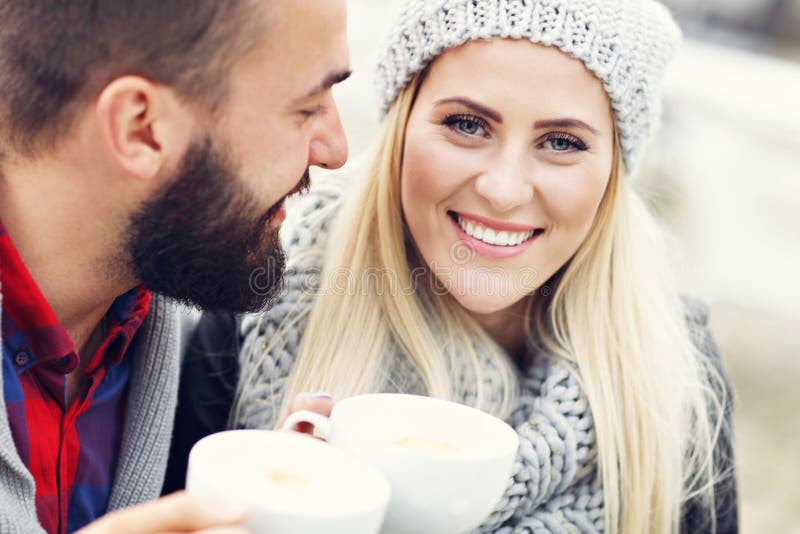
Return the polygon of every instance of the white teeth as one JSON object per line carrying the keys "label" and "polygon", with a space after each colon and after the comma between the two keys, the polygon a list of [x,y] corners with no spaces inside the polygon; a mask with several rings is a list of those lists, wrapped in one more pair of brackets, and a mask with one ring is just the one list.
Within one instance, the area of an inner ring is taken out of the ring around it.
{"label": "white teeth", "polygon": [[481,224],[473,221],[466,222],[460,217],[458,217],[458,222],[463,231],[471,236],[488,244],[498,246],[516,246],[530,239],[535,233],[535,231],[525,232],[519,232],[497,231],[485,227]]}

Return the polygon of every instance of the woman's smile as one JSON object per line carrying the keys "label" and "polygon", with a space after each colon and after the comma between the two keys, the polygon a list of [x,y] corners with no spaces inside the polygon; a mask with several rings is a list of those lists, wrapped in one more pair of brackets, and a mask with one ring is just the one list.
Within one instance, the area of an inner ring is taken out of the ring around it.
{"label": "woman's smile", "polygon": [[522,253],[530,247],[544,231],[545,229],[511,223],[496,221],[475,215],[449,211],[448,216],[453,225],[458,239],[479,255],[491,259],[503,259],[515,256]]}

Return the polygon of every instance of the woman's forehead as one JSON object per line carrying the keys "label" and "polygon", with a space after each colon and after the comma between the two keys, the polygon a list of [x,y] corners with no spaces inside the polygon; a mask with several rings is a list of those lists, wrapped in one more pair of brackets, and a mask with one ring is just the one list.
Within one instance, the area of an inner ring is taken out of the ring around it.
{"label": "woman's forehead", "polygon": [[533,43],[527,40],[495,38],[490,40],[472,41],[459,47],[447,50],[431,64],[423,86],[428,93],[435,93],[434,100],[447,93],[460,92],[467,96],[486,99],[510,106],[519,104],[530,110],[539,107],[568,108],[563,111],[582,112],[596,117],[610,113],[609,100],[600,80],[580,61],[556,48]]}

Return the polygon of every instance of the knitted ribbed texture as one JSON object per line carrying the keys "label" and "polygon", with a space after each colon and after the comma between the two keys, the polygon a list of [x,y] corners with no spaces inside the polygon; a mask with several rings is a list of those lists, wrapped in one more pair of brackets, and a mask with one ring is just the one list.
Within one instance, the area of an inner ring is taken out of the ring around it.
{"label": "knitted ribbed texture", "polygon": [[[0,395],[0,534],[36,534],[44,532],[39,525],[35,507],[35,487],[33,478],[18,455],[10,428],[4,397]],[[2,313],[0,313],[0,346],[2,343]],[[3,392],[3,373],[0,371],[0,392]],[[2,309],[2,286],[0,286],[0,312]]]}
{"label": "knitted ribbed texture", "polygon": [[527,39],[533,42],[556,47],[581,61],[602,81],[613,108],[626,168],[629,173],[635,173],[646,143],[657,124],[660,113],[660,88],[663,71],[679,44],[681,33],[667,9],[654,0],[407,0],[378,63],[376,84],[382,115],[386,112],[399,93],[417,73],[444,51],[473,40],[499,38]]}
{"label": "knitted ribbed texture", "polygon": [[177,306],[172,300],[157,296],[152,299],[147,319],[137,337],[135,350],[132,354],[133,367],[127,395],[124,429],[119,460],[109,504],[109,511],[124,508],[159,497],[164,479],[171,440],[177,399],[180,370],[180,322]]}
{"label": "knitted ribbed texture", "polygon": [[[594,432],[588,403],[576,379],[565,367],[538,357],[521,378],[522,393],[519,405],[508,421],[517,429],[521,444],[507,491],[495,511],[478,532],[569,532],[603,532],[603,504],[601,487],[597,476]],[[237,393],[241,400],[240,412],[231,422],[233,428],[272,428],[275,424],[285,388],[306,323],[302,312],[307,311],[311,301],[308,297],[319,284],[322,247],[326,240],[328,223],[339,209],[345,182],[334,179],[317,186],[293,208],[283,230],[285,248],[292,267],[287,274],[285,290],[273,308],[263,314],[248,316],[243,321],[242,371]],[[399,350],[394,356],[384,391],[422,392],[420,384],[408,370],[406,357]],[[275,350],[265,355],[266,342],[273,340],[279,325],[285,320],[297,321]],[[462,403],[475,393],[465,390]],[[487,355],[485,363],[491,375],[491,365]]]}
{"label": "knitted ribbed texture", "polygon": [[[149,313],[126,357],[132,358],[132,369],[126,404],[125,426],[122,439],[122,446],[108,509],[116,509],[130,506],[158,497],[163,483],[173,424],[177,395],[179,372],[179,321],[175,304],[159,295],[151,300]],[[34,481],[18,454],[11,434],[4,399],[0,395],[0,534],[28,534],[43,533],[36,516]],[[0,288],[0,308],[2,305],[2,288]],[[2,391],[2,373],[0,373],[0,391]]]}

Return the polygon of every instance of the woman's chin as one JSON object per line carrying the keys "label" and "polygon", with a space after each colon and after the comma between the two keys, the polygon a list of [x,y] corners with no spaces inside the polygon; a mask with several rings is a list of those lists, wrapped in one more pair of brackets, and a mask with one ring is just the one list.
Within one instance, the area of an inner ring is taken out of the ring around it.
{"label": "woman's chin", "polygon": [[503,312],[518,306],[521,300],[525,298],[525,295],[518,295],[514,296],[506,295],[493,295],[477,293],[463,294],[458,294],[452,291],[451,294],[460,305],[468,312],[473,315],[490,315]]}

